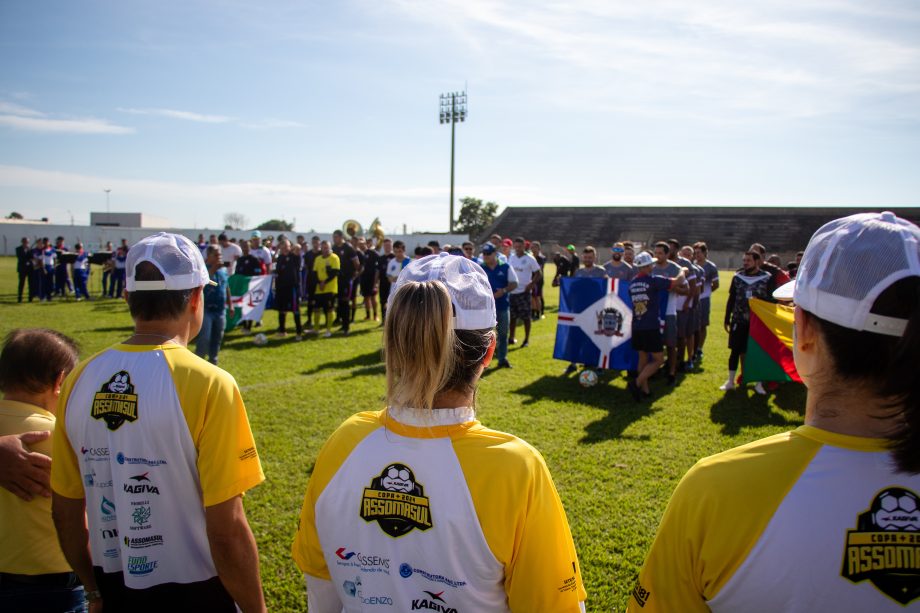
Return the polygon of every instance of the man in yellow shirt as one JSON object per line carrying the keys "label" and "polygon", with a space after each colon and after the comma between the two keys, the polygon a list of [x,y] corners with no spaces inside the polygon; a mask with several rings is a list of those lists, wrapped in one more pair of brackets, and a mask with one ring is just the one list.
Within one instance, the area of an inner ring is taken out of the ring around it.
{"label": "man in yellow shirt", "polygon": [[314,259],[313,268],[317,281],[315,296],[314,325],[314,330],[318,329],[320,312],[324,313],[326,331],[323,336],[331,337],[331,327],[330,316],[335,299],[338,293],[338,279],[341,268],[339,257],[332,252],[330,243],[326,241],[321,241],[321,254]]}
{"label": "man in yellow shirt", "polygon": [[[51,500],[42,496],[28,502],[4,488],[0,490],[0,611],[29,611],[48,610],[63,611],[82,610],[84,603],[83,587],[62,553],[51,516]],[[0,390],[4,394],[0,404],[0,435],[17,435],[28,432],[53,430],[55,426],[55,410],[64,378],[77,364],[77,349],[73,340],[57,332],[46,329],[17,329],[7,336],[0,358]],[[45,440],[32,445],[32,450],[51,455],[51,440]]]}

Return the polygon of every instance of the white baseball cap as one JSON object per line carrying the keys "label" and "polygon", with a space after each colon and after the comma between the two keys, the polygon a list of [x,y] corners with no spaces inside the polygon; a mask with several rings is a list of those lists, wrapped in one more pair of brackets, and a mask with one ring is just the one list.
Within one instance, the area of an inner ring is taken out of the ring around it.
{"label": "white baseball cap", "polygon": [[[200,250],[191,240],[182,235],[161,232],[142,239],[129,249],[126,262],[126,288],[128,292],[166,290],[187,290],[210,284],[218,285],[210,279],[206,265]],[[163,274],[164,280],[142,281],[135,281],[135,268],[141,262],[150,262]]]}
{"label": "white baseball cap", "polygon": [[781,300],[791,299],[805,310],[821,318],[849,329],[900,337],[906,330],[907,320],[870,313],[872,306],[880,294],[898,280],[913,276],[920,276],[920,227],[887,211],[880,213],[862,213],[831,221],[820,228],[810,239],[797,272],[796,280],[786,284],[774,291],[773,296]]}
{"label": "white baseball cap", "polygon": [[636,256],[633,263],[634,266],[640,268],[651,265],[655,262],[652,255],[645,251],[643,251]]}
{"label": "white baseball cap", "polygon": [[447,289],[454,309],[454,329],[475,330],[489,329],[497,325],[494,296],[487,275],[478,264],[464,257],[451,255],[442,252],[436,255],[427,256],[410,262],[400,273],[390,292],[388,306],[392,306],[392,301],[398,289],[407,282],[440,281]]}

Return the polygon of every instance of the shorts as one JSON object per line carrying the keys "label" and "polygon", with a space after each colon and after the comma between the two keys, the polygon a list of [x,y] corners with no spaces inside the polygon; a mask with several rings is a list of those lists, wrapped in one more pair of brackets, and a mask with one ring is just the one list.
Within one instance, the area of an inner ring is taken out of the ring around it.
{"label": "shorts", "polygon": [[332,309],[335,303],[336,294],[328,293],[316,293],[313,297],[314,304],[316,308],[324,311]]}
{"label": "shorts", "polygon": [[517,319],[525,321],[530,321],[532,316],[532,305],[530,292],[524,292],[510,295],[510,314],[511,318]]}
{"label": "shorts", "polygon": [[359,282],[361,295],[364,297],[368,297],[375,296],[377,293],[375,289],[374,276],[367,277],[362,275]]}
{"label": "shorts", "polygon": [[300,305],[298,288],[295,286],[275,286],[275,307],[278,311],[287,312],[291,312],[299,310]]}
{"label": "shorts", "polygon": [[677,315],[666,315],[663,339],[664,345],[668,347],[676,347],[677,335]]}
{"label": "shorts", "polygon": [[701,298],[700,303],[698,308],[700,313],[700,328],[704,328],[709,326],[710,322],[711,298]]}
{"label": "shorts", "polygon": [[749,334],[749,322],[746,321],[732,324],[729,333],[729,341],[728,343],[729,349],[742,353],[746,352]]}
{"label": "shorts", "polygon": [[688,309],[684,310],[679,310],[676,315],[677,327],[677,339],[684,339],[693,334],[694,330],[691,323],[693,319],[693,313],[692,309]]}
{"label": "shorts", "polygon": [[660,353],[663,349],[662,336],[659,329],[653,329],[649,330],[634,330],[632,334],[631,343],[633,350],[640,351],[651,353]]}

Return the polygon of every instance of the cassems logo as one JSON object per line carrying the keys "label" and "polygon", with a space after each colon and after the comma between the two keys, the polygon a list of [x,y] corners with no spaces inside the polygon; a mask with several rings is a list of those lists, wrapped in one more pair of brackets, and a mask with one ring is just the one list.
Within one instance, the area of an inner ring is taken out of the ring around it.
{"label": "cassems logo", "polygon": [[875,496],[868,509],[857,516],[857,529],[847,531],[843,564],[841,575],[854,583],[869,580],[877,589],[902,605],[907,605],[920,597],[920,497],[913,491],[900,487],[888,487]]}
{"label": "cassems logo", "polygon": [[389,575],[390,559],[382,556],[374,555],[365,555],[359,552],[351,551],[345,547],[340,547],[335,552],[337,566],[355,568],[365,573],[371,573],[380,572]]}
{"label": "cassems logo", "polygon": [[444,584],[456,588],[466,586],[466,581],[451,579],[439,574],[431,573],[425,570],[414,567],[407,563],[402,563],[399,567],[399,572],[400,576],[407,579],[414,574],[416,574],[430,581]]}
{"label": "cassems logo", "polygon": [[158,566],[158,560],[148,560],[148,556],[129,556],[127,566],[129,574],[135,576],[142,576],[151,574]]}
{"label": "cassems logo", "polygon": [[411,610],[426,610],[435,611],[439,613],[458,613],[456,608],[449,606],[443,596],[443,591],[435,593],[424,589],[423,593],[427,594],[427,598],[412,599],[411,604]]}
{"label": "cassems logo", "polygon": [[81,446],[81,453],[84,460],[91,461],[104,461],[108,459],[109,455],[109,449],[106,447],[89,447]]}
{"label": "cassems logo", "polygon": [[424,486],[416,481],[413,471],[406,465],[395,463],[384,468],[380,475],[371,479],[370,486],[364,489],[359,516],[367,522],[376,521],[383,532],[392,537],[401,537],[416,528],[424,531],[432,527],[432,523],[429,500],[424,494]]}
{"label": "cassems logo", "polygon": [[355,556],[355,552],[349,552],[345,553],[346,548],[342,547],[337,550],[336,553],[337,557],[343,560],[348,560]]}

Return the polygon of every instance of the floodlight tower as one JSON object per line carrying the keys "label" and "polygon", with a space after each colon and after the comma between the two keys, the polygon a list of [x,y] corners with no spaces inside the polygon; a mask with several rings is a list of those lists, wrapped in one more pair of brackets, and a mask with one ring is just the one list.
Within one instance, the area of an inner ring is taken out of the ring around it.
{"label": "floodlight tower", "polygon": [[440,124],[450,123],[451,127],[451,163],[450,186],[450,207],[449,232],[453,233],[454,215],[454,175],[455,141],[455,129],[456,123],[465,121],[467,113],[467,95],[465,91],[462,92],[453,92],[440,95]]}

